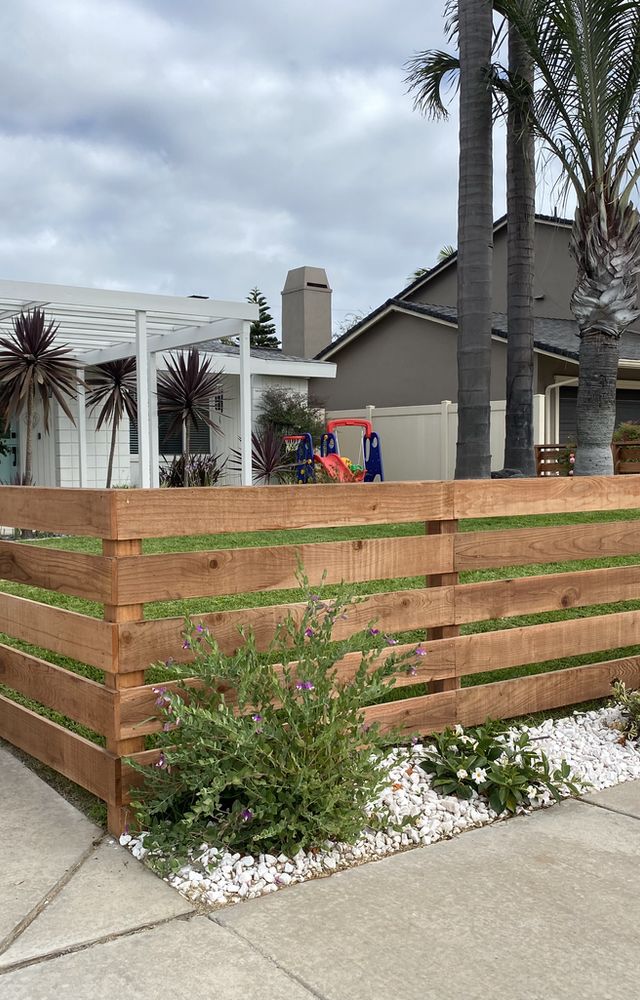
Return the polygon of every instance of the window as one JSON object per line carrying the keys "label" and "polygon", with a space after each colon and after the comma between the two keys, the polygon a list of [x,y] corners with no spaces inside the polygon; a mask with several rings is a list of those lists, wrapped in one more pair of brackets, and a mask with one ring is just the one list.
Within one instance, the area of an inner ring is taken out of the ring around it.
{"label": "window", "polygon": [[[168,433],[172,418],[165,414],[160,414],[158,422],[159,426],[159,451],[161,455],[174,455],[182,453],[182,434],[180,429],[170,434]],[[211,450],[211,430],[209,426],[201,422],[198,429],[191,427],[190,442],[190,449],[192,454],[209,454]],[[130,454],[138,455],[138,430],[137,421],[130,421]]]}

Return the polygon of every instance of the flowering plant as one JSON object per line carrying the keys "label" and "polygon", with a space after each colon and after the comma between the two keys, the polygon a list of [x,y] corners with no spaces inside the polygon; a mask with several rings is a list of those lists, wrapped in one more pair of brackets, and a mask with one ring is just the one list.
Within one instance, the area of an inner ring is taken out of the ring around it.
{"label": "flowering plant", "polygon": [[612,682],[612,691],[614,702],[622,711],[623,718],[618,727],[630,740],[636,741],[640,740],[640,691],[627,688],[623,681],[617,679]]}
{"label": "flowering plant", "polygon": [[433,776],[432,787],[444,795],[452,794],[468,800],[476,793],[485,796],[496,813],[515,812],[518,806],[529,806],[546,791],[556,800],[567,794],[579,794],[581,783],[571,776],[569,765],[563,760],[558,768],[553,769],[543,751],[534,747],[526,730],[505,727],[504,724],[488,722],[484,725],[465,731],[461,725],[434,736],[419,767]]}
{"label": "flowering plant", "polygon": [[[240,649],[225,655],[204,625],[189,623],[184,643],[194,651],[195,663],[175,670],[183,675],[187,669],[198,681],[184,681],[181,687],[157,688],[157,704],[166,722],[158,739],[162,754],[155,766],[132,765],[145,776],[134,807],[140,827],[149,832],[146,846],[171,847],[177,857],[188,844],[202,840],[235,850],[258,852],[294,850],[316,846],[329,839],[346,842],[355,840],[369,821],[366,808],[388,780],[381,766],[391,736],[381,734],[378,724],[365,724],[364,707],[380,700],[394,684],[396,674],[410,663],[414,652],[399,654],[391,649],[396,640],[374,628],[373,624],[341,641],[333,641],[332,627],[359,601],[346,587],[330,604],[309,593],[300,616],[285,618],[266,654],[259,654],[253,632],[243,629]],[[349,673],[341,663],[348,654],[355,654]]]}

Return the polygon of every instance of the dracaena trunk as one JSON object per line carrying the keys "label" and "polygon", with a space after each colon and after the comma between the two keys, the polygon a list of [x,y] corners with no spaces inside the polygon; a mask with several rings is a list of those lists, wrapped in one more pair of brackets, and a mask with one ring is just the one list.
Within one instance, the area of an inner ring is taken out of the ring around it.
{"label": "dracaena trunk", "polygon": [[33,459],[33,435],[35,420],[35,385],[32,384],[29,388],[27,397],[26,418],[25,464],[24,471],[24,485],[32,485]]}
{"label": "dracaena trunk", "polygon": [[458,213],[458,435],[455,478],[488,478],[491,466],[490,441],[491,296],[493,229],[492,100],[488,79],[492,39],[492,3],[488,0],[459,0],[460,78],[460,159]]}
{"label": "dracaena trunk", "polygon": [[[520,106],[513,100],[509,109],[507,131],[507,237],[508,245],[507,314],[508,322],[505,445],[504,467],[519,470],[526,476],[535,476],[533,425],[534,326],[533,305],[535,212],[535,154],[533,133]],[[512,72],[529,86],[533,85],[533,63],[517,29],[512,24],[509,30],[509,65]]]}
{"label": "dracaena trunk", "polygon": [[574,475],[604,475],[613,473],[611,444],[616,412],[616,391],[621,335],[639,317],[636,278],[640,265],[640,216],[632,205],[622,207],[617,199],[591,194],[577,210],[571,247],[578,264],[578,275],[571,305],[580,329],[579,381],[577,404],[577,444]]}

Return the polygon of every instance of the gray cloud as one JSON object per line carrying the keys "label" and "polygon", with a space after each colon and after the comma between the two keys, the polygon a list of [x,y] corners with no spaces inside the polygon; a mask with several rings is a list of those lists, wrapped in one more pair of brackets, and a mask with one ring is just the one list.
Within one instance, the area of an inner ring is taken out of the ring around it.
{"label": "gray cloud", "polygon": [[[0,11],[0,29],[6,40],[0,72],[0,190],[2,194],[0,274],[7,277],[243,299],[255,283],[265,292],[276,314],[286,270],[301,264],[326,266],[333,288],[336,325],[349,312],[369,309],[400,289],[413,268],[433,262],[441,245],[455,241],[457,145],[455,114],[449,124],[429,123],[412,112],[403,81],[403,64],[416,50],[443,45],[440,3],[326,0],[324,4],[213,0],[56,0],[7,0]],[[503,206],[503,171],[497,170],[496,215]]]}

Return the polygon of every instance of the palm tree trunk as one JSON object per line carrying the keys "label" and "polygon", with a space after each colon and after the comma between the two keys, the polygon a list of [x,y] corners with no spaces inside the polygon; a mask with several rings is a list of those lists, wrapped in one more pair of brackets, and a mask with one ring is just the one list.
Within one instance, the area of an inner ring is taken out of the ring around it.
{"label": "palm tree trunk", "polygon": [[24,485],[32,485],[33,457],[33,433],[35,418],[35,385],[31,384],[28,390],[27,398],[26,417],[26,435],[25,448]]}
{"label": "palm tree trunk", "polygon": [[118,426],[117,422],[114,418],[112,425],[112,430],[107,472],[106,487],[108,490],[111,486],[113,464]]}
{"label": "palm tree trunk", "polygon": [[577,401],[577,436],[578,444],[574,475],[613,475],[613,459],[611,445],[616,413],[616,386],[618,370],[620,338],[596,330],[585,333],[581,338],[579,356],[579,379]]}
{"label": "palm tree trunk", "polygon": [[[507,311],[508,326],[505,449],[504,468],[519,470],[525,476],[535,476],[533,419],[534,329],[533,306],[535,215],[535,151],[533,134],[519,105],[512,101],[509,108],[507,128],[507,240],[508,244]],[[534,78],[533,63],[517,29],[512,24],[509,29],[509,68],[513,75],[532,87]]]}
{"label": "palm tree trunk", "polygon": [[460,130],[458,221],[458,435],[455,478],[487,478],[490,474],[491,289],[493,236],[492,98],[488,77],[492,40],[492,0],[459,0],[460,86]]}

